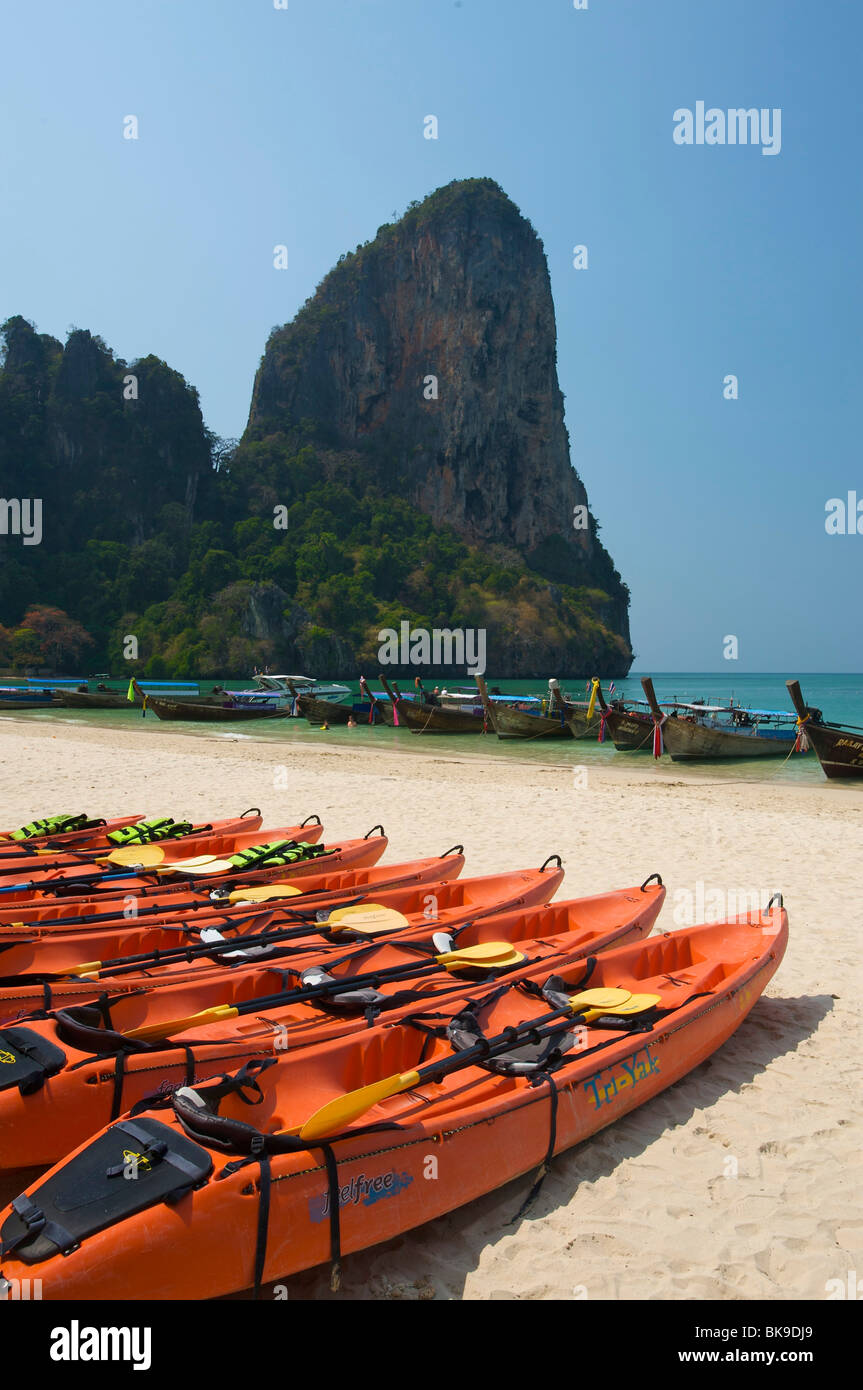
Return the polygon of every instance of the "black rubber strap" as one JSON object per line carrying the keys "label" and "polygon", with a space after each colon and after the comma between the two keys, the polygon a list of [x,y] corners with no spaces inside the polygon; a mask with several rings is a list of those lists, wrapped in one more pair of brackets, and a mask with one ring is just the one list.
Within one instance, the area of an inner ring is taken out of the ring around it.
{"label": "black rubber strap", "polygon": [[24,1224],[24,1231],[12,1241],[3,1243],[0,1253],[4,1257],[31,1239],[33,1235],[42,1235],[56,1246],[59,1253],[66,1254],[77,1248],[78,1242],[67,1230],[56,1223],[47,1221],[43,1213],[25,1193],[13,1200],[11,1205],[16,1214]]}
{"label": "black rubber strap", "polygon": [[534,1079],[531,1085],[548,1084],[550,1093],[549,1142],[545,1157],[537,1172],[532,1186],[526,1198],[513,1218],[506,1224],[511,1225],[520,1220],[537,1198],[551,1163],[556,1145],[557,1131],[558,1089],[553,1077],[547,1073],[540,1073]]}
{"label": "black rubber strap", "polygon": [[114,1082],[110,1120],[114,1121],[119,1117],[123,1109],[122,1105],[123,1085],[125,1070],[126,1053],[121,1051],[116,1054],[114,1073]]}
{"label": "black rubber strap", "polygon": [[340,1209],[340,1189],[337,1159],[330,1143],[321,1143],[320,1147],[323,1153],[327,1172],[329,1195],[330,1239],[330,1255],[331,1263],[330,1286],[332,1292],[339,1291],[341,1276]]}
{"label": "black rubber strap", "polygon": [[259,1200],[253,1287],[255,1300],[259,1297],[266,1256],[271,1193],[271,1163],[269,1155],[262,1153],[256,1156],[259,1166]]}

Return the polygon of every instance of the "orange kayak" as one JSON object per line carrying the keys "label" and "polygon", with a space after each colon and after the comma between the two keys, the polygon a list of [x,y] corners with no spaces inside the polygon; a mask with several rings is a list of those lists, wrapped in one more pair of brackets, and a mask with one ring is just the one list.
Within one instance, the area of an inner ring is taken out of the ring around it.
{"label": "orange kayak", "polygon": [[[335,1286],[342,1257],[398,1236],[539,1167],[655,1096],[714,1053],[748,1015],[778,967],[787,944],[787,914],[777,908],[718,924],[682,929],[601,954],[595,962],[575,961],[554,974],[539,995],[502,983],[483,999],[450,1000],[429,1032],[402,1022],[373,1028],[282,1057],[254,1060],[231,1076],[180,1089],[163,1105],[116,1121],[69,1155],[11,1204],[0,1224],[0,1272],[7,1281],[40,1278],[45,1300],[178,1300],[217,1297],[331,1261]],[[578,997],[585,987],[616,1004],[586,1012]],[[632,994],[641,1012],[622,1014]]]}
{"label": "orange kayak", "polygon": [[[447,968],[436,959],[446,941],[434,940],[427,926],[423,941],[395,939],[350,946],[333,962],[314,949],[291,960],[289,970],[257,965],[205,973],[197,982],[71,1008],[0,1031],[0,1056],[11,1059],[0,1071],[0,1169],[52,1163],[111,1120],[148,1097],[231,1070],[249,1060],[304,1048],[365,1029],[378,1017],[390,1023],[437,1007],[452,994],[486,992],[498,978],[514,981],[548,975],[570,961],[648,934],[666,897],[660,884],[482,918],[453,934],[452,948],[468,955]],[[492,942],[511,943],[516,948],[512,963],[475,967],[470,948]],[[212,1021],[192,1017],[213,1008],[241,1010],[237,1015]],[[161,1036],[137,1040],[125,1035],[145,1030]],[[168,1024],[189,1019],[189,1026],[172,1032]]]}
{"label": "orange kayak", "polygon": [[[375,898],[384,890],[429,885],[457,878],[464,865],[464,854],[448,851],[445,855],[390,865],[378,865],[322,875],[311,875],[304,880],[301,898],[303,910],[315,909],[326,900],[330,908],[339,903]],[[110,980],[102,981],[97,974],[83,978],[22,975],[0,977],[0,1023],[22,1018],[34,1012],[63,1007],[95,998],[109,986],[112,994],[151,991],[164,987],[165,979],[160,968],[142,967],[132,973],[110,974]],[[223,968],[206,959],[189,961],[188,968],[179,963],[170,969],[171,983],[198,979],[203,968]],[[250,911],[247,905],[241,909],[245,915]],[[272,884],[272,888],[282,888],[284,884]],[[290,902],[300,907],[296,898]],[[0,967],[3,958],[0,948]]]}
{"label": "orange kayak", "polygon": [[[201,945],[201,931],[213,928],[224,935],[228,930],[237,948],[255,943],[255,933],[284,929],[293,933],[290,943],[273,953],[289,955],[327,937],[326,922],[316,920],[320,913],[325,917],[343,898],[317,898],[305,920],[297,921],[301,909],[293,906],[297,899],[288,899],[289,906],[274,904],[246,908],[241,916],[217,912],[196,915],[192,922],[181,921],[137,926],[127,919],[121,928],[38,935],[28,929],[21,940],[4,939],[0,946],[0,1017],[5,1013],[5,989],[22,974],[55,977],[87,963],[89,976],[99,974],[101,988],[110,987],[110,961],[135,955],[159,953]],[[407,916],[413,930],[428,930],[430,924],[444,930],[476,916],[550,901],[563,878],[562,867],[535,869],[374,893],[376,903]],[[177,967],[167,964],[158,967],[165,979],[174,968],[186,968],[181,961]],[[346,937],[340,934],[336,944],[343,944]]]}
{"label": "orange kayak", "polygon": [[[262,830],[258,820],[225,822],[226,832],[214,829],[183,838],[123,848],[128,862],[108,858],[108,850],[82,851],[74,860],[66,857],[66,852],[35,854],[24,861],[17,860],[0,868],[0,902],[29,901],[34,892],[53,890],[59,885],[73,893],[79,885],[92,892],[128,890],[165,881],[162,875],[184,875],[184,865],[196,862],[195,876],[204,881],[207,877],[207,862],[214,861],[214,872],[224,875],[229,857],[233,873],[255,868],[254,851],[260,851],[261,867],[268,867],[263,859],[264,853],[296,842],[311,843],[319,838],[323,828],[319,822],[300,834],[296,826]],[[159,855],[157,864],[147,859],[147,852]],[[246,856],[248,865],[237,862]]]}
{"label": "orange kayak", "polygon": [[[158,850],[165,862],[201,853],[229,852],[232,840],[255,842],[278,832],[260,832],[261,816],[257,807],[241,815],[196,826],[189,822],[175,826],[175,835],[125,846],[120,844],[47,846],[38,844],[18,846],[17,852],[8,852],[0,845],[0,883],[5,883],[9,876],[28,872],[34,868],[51,872],[62,870],[98,871],[102,863],[120,850]],[[119,828],[131,834],[134,824]]]}
{"label": "orange kayak", "polygon": [[[19,909],[33,910],[39,917],[40,910],[54,908],[59,901],[71,912],[77,909],[87,910],[89,903],[100,902],[109,895],[124,891],[131,872],[116,866],[113,873],[98,877],[93,874],[82,881],[61,878],[32,888],[26,883],[18,884],[14,892],[0,884],[0,923],[19,919]],[[189,895],[195,883],[197,895],[206,895],[214,886],[214,879],[198,874],[194,878],[177,873],[162,877],[154,871],[145,875],[135,891],[137,898],[162,898],[172,894]],[[282,832],[283,838],[315,844],[325,832],[319,816],[307,816],[300,826],[292,826]],[[285,872],[285,865],[243,872],[242,881],[262,883],[276,874]],[[369,838],[382,826],[376,826],[363,838]]]}
{"label": "orange kayak", "polygon": [[20,839],[12,838],[19,833],[18,829],[0,833],[0,861],[5,861],[7,855],[19,855],[29,847],[38,848],[95,847],[108,844],[107,835],[111,832],[134,824],[143,820],[143,812],[111,819],[83,817],[84,823],[80,829],[29,835]]}
{"label": "orange kayak", "polygon": [[[393,888],[433,880],[457,878],[464,865],[463,846],[454,846],[440,856],[432,856],[399,864],[323,872],[330,860],[326,854],[312,861],[316,871],[294,879],[296,865],[282,866],[279,877],[256,883],[243,876],[236,889],[228,886],[186,894],[153,895],[140,903],[128,896],[99,898],[98,902],[71,906],[65,899],[35,908],[26,905],[8,914],[9,921],[0,920],[0,943],[20,939],[23,933],[29,939],[94,930],[111,931],[128,928],[131,918],[137,924],[159,925],[196,915],[219,913],[227,917],[249,914],[249,903],[256,899],[277,901],[281,892],[285,901],[292,892],[307,897],[314,893],[349,894],[354,887],[379,885]],[[250,893],[244,904],[241,894]]]}

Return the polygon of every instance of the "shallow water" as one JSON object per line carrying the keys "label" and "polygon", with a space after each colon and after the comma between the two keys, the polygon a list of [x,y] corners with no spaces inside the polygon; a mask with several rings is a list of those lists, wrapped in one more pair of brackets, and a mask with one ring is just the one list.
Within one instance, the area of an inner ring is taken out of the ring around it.
{"label": "shallow water", "polygon": [[[675,774],[687,779],[823,782],[823,774],[814,755],[699,764],[672,764],[666,756],[656,763],[648,753],[618,753],[610,742],[600,745],[594,740],[498,740],[492,735],[416,735],[407,730],[363,725],[353,730],[341,725],[324,731],[298,719],[218,726],[193,722],[161,722],[151,713],[144,719],[139,708],[118,711],[36,710],[18,712],[16,719],[75,726],[139,729],[143,739],[153,729],[233,742],[322,742],[343,749],[376,746],[430,755],[504,759],[573,768],[607,765],[625,772],[629,768],[666,774],[673,767]],[[782,676],[769,674],[733,675],[724,672],[705,675],[697,673],[658,673],[653,676],[658,699],[701,699],[722,704],[730,698],[750,708],[792,710]],[[830,720],[863,726],[863,676],[834,674],[800,676],[804,697]],[[498,680],[490,676],[489,684],[509,693],[539,693],[541,682]],[[615,695],[642,698],[639,676],[616,682]],[[565,681],[566,692],[577,698],[584,697],[584,684]],[[242,681],[225,682],[230,689],[244,688]],[[110,682],[111,688],[122,689],[123,682]],[[452,685],[468,685],[461,678]]]}

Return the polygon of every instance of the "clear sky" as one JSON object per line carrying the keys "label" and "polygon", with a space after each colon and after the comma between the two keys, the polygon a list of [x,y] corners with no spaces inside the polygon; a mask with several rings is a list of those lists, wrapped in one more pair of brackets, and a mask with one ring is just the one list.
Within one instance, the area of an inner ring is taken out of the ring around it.
{"label": "clear sky", "polygon": [[[121,357],[158,354],[198,386],[207,425],[226,437],[243,432],[254,374],[270,327],[289,320],[335,260],[416,199],[456,177],[493,176],[528,216],[545,242],[557,312],[560,374],[574,459],[615,562],[633,591],[632,627],[637,669],[719,670],[727,634],[739,638],[738,670],[863,670],[863,535],[827,536],[824,503],[863,487],[860,452],[861,282],[860,59],[863,5],[854,0],[589,0],[585,11],[563,0],[329,0],[216,0],[4,0],[0,14],[3,80],[0,86],[0,318],[18,312],[61,339],[71,324],[100,333]],[[701,101],[714,108],[781,108],[781,151],[767,156],[760,146],[675,144],[673,113]],[[288,270],[273,269],[273,246],[288,245]],[[722,398],[726,374],[739,377],[739,400]],[[573,269],[574,245],[588,245],[588,270]],[[439,139],[423,139],[424,116],[438,117]],[[122,138],[128,115],[139,118],[139,139]]]}

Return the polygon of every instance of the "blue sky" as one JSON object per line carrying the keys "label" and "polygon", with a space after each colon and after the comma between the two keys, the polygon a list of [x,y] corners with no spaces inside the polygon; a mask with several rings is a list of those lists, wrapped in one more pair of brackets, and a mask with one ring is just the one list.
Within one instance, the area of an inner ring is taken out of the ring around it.
{"label": "blue sky", "polygon": [[[863,535],[826,536],[825,501],[863,488],[858,421],[861,374],[861,196],[857,67],[863,20],[855,0],[725,0],[721,7],[690,0],[590,0],[586,12],[563,0],[293,0],[284,11],[265,0],[45,0],[4,8],[0,32],[5,61],[0,100],[0,316],[21,313],[60,338],[72,324],[99,332],[121,357],[157,353],[198,386],[208,426],[229,437],[244,428],[253,377],[270,327],[289,320],[335,260],[416,199],[455,177],[493,176],[529,217],[546,244],[558,320],[559,370],[574,454],[607,545],[631,591],[636,668],[720,670],[725,635],[739,638],[738,670],[861,670]],[[752,146],[674,144],[673,112],[701,100],[710,108],[781,108],[782,148],[774,157]],[[272,269],[276,243],[289,246],[289,270]],[[123,117],[138,116],[139,140],[122,139]],[[588,270],[571,266],[575,244],[588,245]],[[722,399],[727,373],[739,378],[739,400]],[[422,138],[427,114],[439,117],[439,140]]]}

